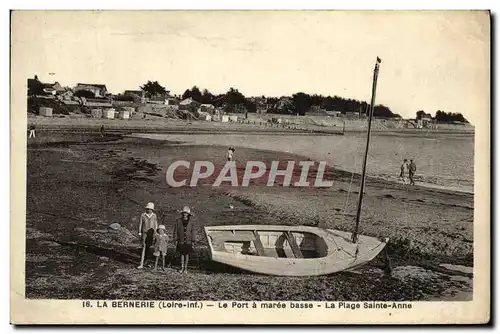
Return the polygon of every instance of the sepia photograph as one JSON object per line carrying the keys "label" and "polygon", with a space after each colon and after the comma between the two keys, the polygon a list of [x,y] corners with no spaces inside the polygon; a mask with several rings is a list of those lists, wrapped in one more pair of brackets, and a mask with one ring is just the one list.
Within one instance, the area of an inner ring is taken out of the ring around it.
{"label": "sepia photograph", "polygon": [[[11,60],[12,86],[11,133],[13,161],[12,205],[20,206],[11,216],[12,239],[24,248],[11,268],[18,288],[10,287],[24,302],[77,301],[74,310],[171,308],[214,310],[256,308],[275,311],[282,308],[327,313],[328,309],[360,311],[409,312],[420,302],[478,304],[478,319],[489,320],[489,147],[490,81],[490,12],[482,11],[33,11],[11,11]],[[487,178],[478,185],[477,177]]]}

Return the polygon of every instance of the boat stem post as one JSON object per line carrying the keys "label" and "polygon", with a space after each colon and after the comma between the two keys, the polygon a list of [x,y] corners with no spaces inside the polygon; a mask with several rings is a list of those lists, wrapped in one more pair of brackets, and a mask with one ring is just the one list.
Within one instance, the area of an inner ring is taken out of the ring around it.
{"label": "boat stem post", "polygon": [[370,137],[371,129],[371,124],[374,111],[376,92],[376,88],[378,76],[379,66],[381,60],[377,56],[377,60],[375,66],[373,78],[372,93],[369,115],[368,123],[367,138],[365,152],[363,162],[361,182],[358,200],[357,210],[356,217],[356,222],[354,230],[352,234],[352,242],[356,243],[358,239],[358,235],[360,218],[362,202],[365,182],[366,170],[367,158],[369,146]]}

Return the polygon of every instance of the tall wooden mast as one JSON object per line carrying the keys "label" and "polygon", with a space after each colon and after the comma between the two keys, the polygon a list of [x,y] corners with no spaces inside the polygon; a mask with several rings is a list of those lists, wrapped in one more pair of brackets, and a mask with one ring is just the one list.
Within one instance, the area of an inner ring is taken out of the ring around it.
{"label": "tall wooden mast", "polygon": [[356,243],[358,239],[359,224],[360,220],[361,210],[364,190],[366,171],[367,158],[369,146],[370,137],[371,129],[371,124],[374,110],[376,93],[376,88],[380,62],[381,64],[381,59],[377,57],[377,60],[375,66],[373,78],[372,93],[370,108],[369,112],[368,125],[367,138],[362,171],[361,182],[358,201],[356,216],[356,222],[354,230],[352,234],[352,242]]}

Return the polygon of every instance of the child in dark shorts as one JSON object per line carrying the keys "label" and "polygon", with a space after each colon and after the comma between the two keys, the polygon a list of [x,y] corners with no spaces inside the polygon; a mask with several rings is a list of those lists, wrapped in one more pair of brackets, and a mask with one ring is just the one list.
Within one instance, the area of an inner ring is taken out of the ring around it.
{"label": "child in dark shorts", "polygon": [[181,212],[181,218],[177,220],[174,226],[174,238],[176,245],[177,252],[179,252],[181,256],[181,273],[187,273],[187,269],[189,260],[189,255],[193,252],[194,236],[193,222],[190,219],[192,215],[189,207],[185,206]]}
{"label": "child in dark shorts", "polygon": [[155,232],[158,227],[158,222],[156,214],[153,212],[154,208],[154,204],[150,202],[145,206],[146,212],[142,214],[140,218],[139,231],[139,235],[142,248],[141,262],[138,269],[142,269],[144,265],[147,250],[153,245]]}

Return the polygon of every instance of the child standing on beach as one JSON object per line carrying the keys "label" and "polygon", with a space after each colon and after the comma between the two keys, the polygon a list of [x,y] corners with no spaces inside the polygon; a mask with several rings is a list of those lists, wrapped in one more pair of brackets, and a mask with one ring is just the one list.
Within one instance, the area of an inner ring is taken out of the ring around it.
{"label": "child standing on beach", "polygon": [[227,161],[233,161],[234,159],[234,153],[235,149],[234,146],[230,146],[226,155]]}
{"label": "child standing on beach", "polygon": [[155,264],[155,269],[156,271],[160,254],[162,257],[162,269],[165,270],[165,257],[167,252],[168,244],[169,239],[164,225],[159,225],[155,239],[154,251],[153,255],[156,257]]}
{"label": "child standing on beach", "polygon": [[410,159],[409,170],[409,175],[410,185],[415,185],[414,179],[415,173],[417,168],[415,163],[414,163],[413,159]]}
{"label": "child standing on beach", "polygon": [[181,256],[181,273],[187,273],[187,269],[189,260],[189,255],[192,253],[194,241],[195,241],[194,234],[193,224],[190,218],[192,216],[190,208],[188,206],[184,206],[183,210],[181,212],[181,218],[177,220],[174,226],[174,236],[177,250]]}
{"label": "child standing on beach", "polygon": [[154,212],[154,203],[150,202],[145,207],[146,211],[142,214],[140,218],[139,229],[139,235],[142,248],[141,262],[138,269],[143,269],[146,253],[152,245],[155,233],[158,228],[158,222],[156,214]]}
{"label": "child standing on beach", "polygon": [[409,172],[409,167],[407,159],[404,159],[400,169],[400,177],[403,183],[403,184],[407,184],[407,179]]}

